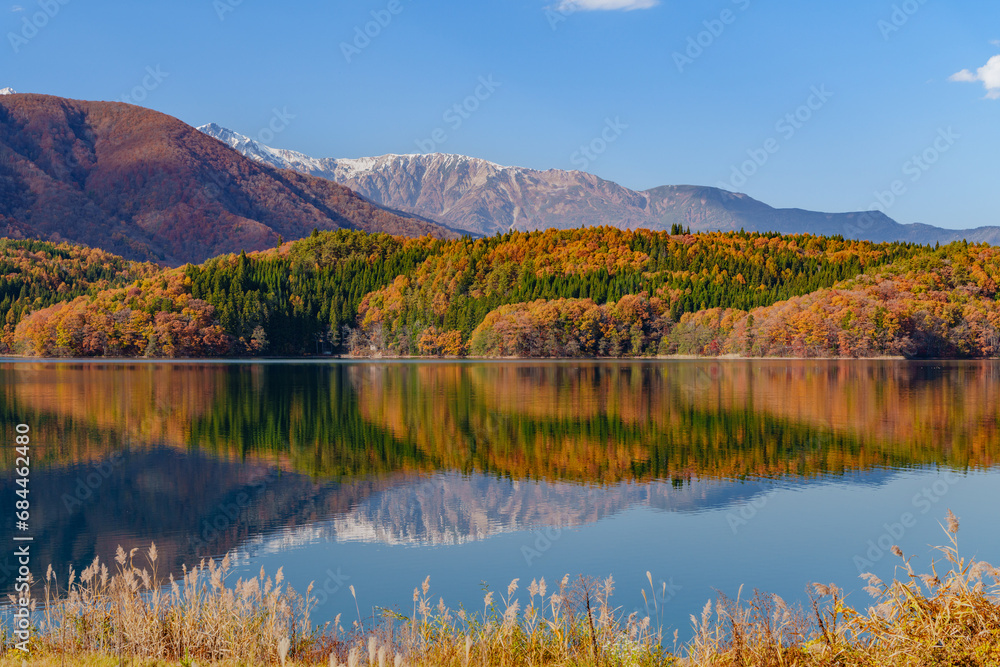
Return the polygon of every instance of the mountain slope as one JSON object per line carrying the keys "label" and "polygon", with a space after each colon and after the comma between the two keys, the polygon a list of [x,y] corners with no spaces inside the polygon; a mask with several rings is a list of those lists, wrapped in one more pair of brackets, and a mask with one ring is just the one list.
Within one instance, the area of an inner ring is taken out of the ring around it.
{"label": "mountain slope", "polygon": [[70,241],[100,247],[129,258],[149,259],[171,264],[200,261],[217,254],[273,247],[280,236],[290,240],[308,235],[312,229],[355,229],[413,235],[431,234],[452,238],[455,234],[429,222],[382,209],[341,185],[293,172],[276,170],[244,157],[175,118],[143,108],[120,103],[75,101],[51,96],[15,94],[0,96],[0,235]]}
{"label": "mountain slope", "polygon": [[775,209],[748,196],[711,187],[683,185],[663,186],[639,192],[584,172],[505,167],[480,159],[448,154],[392,155],[354,159],[315,158],[294,151],[270,148],[250,138],[212,123],[198,128],[259,162],[336,181],[353,189],[377,203],[437,220],[454,228],[489,235],[510,230],[531,231],[554,227],[560,229],[607,224],[625,229],[669,230],[675,223],[696,231],[749,231],[835,235],[875,241],[948,242],[964,239],[1000,245],[1000,227],[983,227],[971,230],[951,230],[920,224],[901,225],[880,212],[823,213],[794,209]]}
{"label": "mountain slope", "polygon": [[602,227],[525,233],[441,242],[427,237],[412,239],[347,231],[327,232],[261,252],[220,257],[200,265],[168,270],[72,298],[40,292],[50,305],[21,318],[9,339],[9,349],[26,356],[186,357],[323,354],[340,350],[356,356],[397,355],[511,357],[643,357],[666,354],[771,356],[988,358],[1000,356],[1000,247],[956,242],[937,249],[906,243],[877,244],[840,238],[730,232],[679,234]]}
{"label": "mountain slope", "polygon": [[659,228],[656,220],[648,214],[646,196],[587,173],[556,170],[540,171],[517,167],[505,167],[480,159],[448,154],[394,155],[354,159],[313,158],[298,152],[267,147],[245,136],[212,123],[198,128],[251,158],[275,166],[329,179],[347,186],[380,204],[433,219],[457,229],[487,235],[514,230],[526,231],[608,224],[624,228]]}

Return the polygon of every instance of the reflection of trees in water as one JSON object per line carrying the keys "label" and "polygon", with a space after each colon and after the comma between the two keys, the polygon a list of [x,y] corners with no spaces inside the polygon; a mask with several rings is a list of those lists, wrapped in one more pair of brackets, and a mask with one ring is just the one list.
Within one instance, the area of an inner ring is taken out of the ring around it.
{"label": "reflection of trees in water", "polygon": [[31,364],[6,367],[0,375],[0,407],[7,420],[32,423],[38,448],[36,465],[94,460],[112,449],[157,443],[206,451],[222,457],[262,461],[328,478],[413,470],[479,471],[519,478],[567,479],[604,483],[630,479],[832,474],[881,466],[943,464],[957,467],[993,465],[1000,438],[1000,365],[989,362],[914,363],[838,361],[671,362],[663,363],[576,363],[188,364]]}
{"label": "reflection of trees in water", "polygon": [[[280,529],[293,529],[349,510],[370,495],[401,482],[397,479],[364,478],[342,482],[325,482],[258,462],[229,460],[194,450],[188,452],[157,446],[118,453],[98,461],[45,468],[32,476],[32,563],[43,571],[48,564],[74,565],[78,572],[97,556],[110,565],[117,546],[147,548],[154,540],[158,546],[160,574],[179,573],[181,565],[229,552],[255,536]],[[14,492],[11,480],[0,481],[0,497]],[[0,588],[9,581],[0,560]],[[64,566],[58,576],[67,574]]]}
{"label": "reflection of trees in water", "polygon": [[997,456],[1000,406],[1000,366],[991,362],[930,364],[883,362],[710,362],[627,363],[350,366],[363,415],[453,468],[495,471],[515,476],[568,478],[606,482],[622,479],[696,475],[721,476],[836,473],[875,466],[902,466],[938,463],[959,467],[992,465]]}
{"label": "reflection of trees in water", "polygon": [[[938,463],[959,468],[994,464],[1000,437],[1000,367],[997,363],[793,362],[714,362],[533,364],[22,364],[0,367],[0,409],[7,424],[25,422],[32,426],[36,562],[86,565],[95,554],[110,555],[118,544],[141,547],[156,539],[164,566],[174,568],[196,556],[224,553],[264,534],[328,521],[334,537],[396,542],[449,543],[532,526],[578,526],[637,504],[671,510],[720,506],[759,492],[756,487],[709,481],[749,476],[809,476]],[[117,450],[124,458],[80,504],[69,508],[63,496]]]}

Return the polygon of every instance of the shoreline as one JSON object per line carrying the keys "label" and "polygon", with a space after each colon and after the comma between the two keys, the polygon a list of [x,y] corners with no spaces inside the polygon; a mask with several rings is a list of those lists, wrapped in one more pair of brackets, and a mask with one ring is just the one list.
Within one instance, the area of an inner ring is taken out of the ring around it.
{"label": "shoreline", "polygon": [[[232,566],[228,558],[194,566],[171,591],[155,573],[156,545],[138,557],[120,551],[109,582],[100,580],[96,560],[72,586],[72,596],[47,579],[43,585],[50,609],[34,613],[48,625],[28,622],[16,635],[0,634],[0,667],[16,667],[24,657],[47,667],[65,664],[114,665],[127,658],[128,664],[229,666],[237,664],[367,666],[518,667],[522,665],[685,665],[741,664],[818,666],[839,663],[838,657],[853,656],[862,664],[1000,664],[1000,570],[986,562],[961,557],[958,550],[959,519],[948,510],[943,527],[947,541],[929,567],[934,576],[917,573],[898,546],[890,549],[908,575],[885,583],[869,573],[861,575],[876,606],[855,609],[837,584],[808,583],[809,604],[788,604],[776,595],[758,591],[744,599],[710,598],[698,618],[692,616],[693,638],[680,644],[651,608],[627,616],[612,603],[614,581],[566,575],[561,582],[538,580],[520,586],[514,578],[505,594],[487,591],[481,611],[454,610],[433,599],[429,577],[413,591],[413,616],[361,618],[317,625],[309,621],[309,610],[317,604],[310,587],[303,596],[283,584],[280,568],[272,579],[263,572],[231,588],[225,577]],[[211,632],[204,632],[205,618],[211,619]]]}
{"label": "shoreline", "polygon": [[725,362],[752,361],[768,362],[787,361],[841,361],[966,362],[1000,361],[1000,357],[979,357],[967,358],[945,357],[925,357],[913,358],[889,355],[866,357],[832,356],[776,356],[760,357],[731,354],[716,356],[682,355],[661,355],[642,357],[541,357],[519,356],[488,357],[470,356],[428,356],[406,355],[364,356],[330,355],[319,356],[233,357],[35,357],[18,355],[0,354],[0,363],[135,363],[140,364],[173,363],[308,363],[335,362],[339,363],[411,362],[439,363],[444,362],[524,362],[528,363],[605,362],[632,362],[684,361]]}

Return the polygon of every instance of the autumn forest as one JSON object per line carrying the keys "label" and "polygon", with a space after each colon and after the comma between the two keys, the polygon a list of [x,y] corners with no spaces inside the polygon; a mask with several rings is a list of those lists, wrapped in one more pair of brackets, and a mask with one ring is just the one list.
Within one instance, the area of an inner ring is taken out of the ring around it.
{"label": "autumn forest", "polygon": [[1000,356],[1000,250],[984,244],[955,243],[940,247],[849,240],[844,238],[735,232],[691,233],[676,226],[671,233],[597,228],[508,234],[478,239],[409,238],[347,230],[314,232],[311,236],[264,251],[218,256],[198,265],[164,268],[81,246],[35,241],[0,240],[0,345],[5,354],[48,357],[183,357],[341,355],[366,356],[589,357],[717,356],[979,358]]}

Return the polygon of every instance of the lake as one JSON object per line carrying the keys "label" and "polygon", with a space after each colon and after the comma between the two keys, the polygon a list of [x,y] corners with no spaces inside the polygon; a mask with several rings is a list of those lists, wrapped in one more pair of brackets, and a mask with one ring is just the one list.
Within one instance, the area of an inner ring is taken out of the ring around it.
{"label": "lake", "polygon": [[[353,584],[363,617],[379,606],[409,613],[413,589],[429,575],[432,596],[481,610],[484,585],[503,592],[511,579],[559,581],[565,574],[615,578],[615,601],[623,612],[646,609],[642,589],[666,628],[685,634],[708,599],[759,589],[802,601],[808,582],[835,582],[851,592],[849,600],[864,607],[862,570],[891,579],[899,560],[887,552],[896,543],[923,569],[946,538],[940,525],[948,507],[962,520],[959,544],[965,554],[1000,562],[1000,362],[807,361],[323,362],[9,362],[0,364],[0,407],[8,443],[18,422],[31,426],[33,571],[41,579],[49,562],[62,574],[71,563],[79,571],[98,555],[109,562],[116,548],[158,546],[161,576],[204,558],[230,554],[246,574],[283,567],[287,580],[300,591],[314,580],[319,601],[314,621],[358,617],[348,586]],[[3,450],[2,499],[14,505],[13,444]],[[9,553],[0,558],[0,581],[7,592],[14,577]]]}

